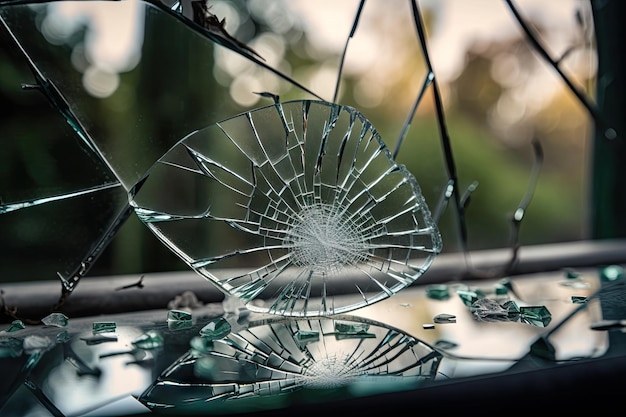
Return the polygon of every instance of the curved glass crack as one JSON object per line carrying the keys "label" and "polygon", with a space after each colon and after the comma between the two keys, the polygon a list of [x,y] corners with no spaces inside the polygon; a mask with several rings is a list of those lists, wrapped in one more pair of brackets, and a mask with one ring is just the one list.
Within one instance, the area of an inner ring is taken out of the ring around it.
{"label": "curved glass crack", "polygon": [[[131,193],[131,203],[139,217],[167,246],[196,271],[229,294],[240,297],[251,310],[289,316],[316,316],[347,312],[387,298],[411,284],[427,270],[442,246],[440,234],[413,175],[395,161],[373,126],[353,108],[320,101],[292,101],[273,105],[239,115],[190,134],[162,157]],[[340,298],[335,296],[348,293],[357,297]],[[257,298],[263,302],[249,303]]]}

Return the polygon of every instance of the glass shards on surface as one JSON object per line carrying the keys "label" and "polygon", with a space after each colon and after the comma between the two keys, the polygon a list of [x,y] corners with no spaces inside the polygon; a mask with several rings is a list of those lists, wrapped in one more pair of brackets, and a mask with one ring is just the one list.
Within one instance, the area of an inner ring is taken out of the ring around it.
{"label": "glass shards on surface", "polygon": [[200,335],[205,338],[209,340],[215,340],[220,339],[228,335],[231,330],[231,326],[226,319],[220,317],[211,321],[203,327],[200,331]]}
{"label": "glass shards on surface", "polygon": [[[237,412],[279,407],[287,401],[285,395],[301,390],[316,390],[298,393],[298,399],[310,403],[328,399],[329,392],[320,395],[319,389],[347,388],[351,396],[366,395],[377,390],[384,391],[390,384],[394,386],[415,387],[417,383],[436,379],[443,356],[420,340],[384,324],[355,317],[339,316],[335,319],[327,318],[290,319],[278,318],[253,322],[247,329],[232,333],[220,340],[208,341],[201,337],[192,338],[191,349],[171,365],[138,399],[153,410],[168,409],[177,413],[186,413],[196,407],[204,414],[228,410],[228,414]],[[372,337],[339,337],[339,330],[358,334],[364,332]]]}
{"label": "glass shards on surface", "polygon": [[[441,238],[415,178],[403,166],[396,163],[374,128],[362,115],[352,108],[319,101],[292,101],[255,110],[226,120],[188,135],[161,158],[131,193],[132,203],[137,214],[165,244],[196,271],[229,294],[239,297],[246,303],[258,298],[265,303],[248,303],[249,310],[289,316],[317,316],[347,312],[385,299],[411,284],[425,272],[441,249]],[[359,298],[341,299],[333,297],[339,294],[353,294]]]}
{"label": "glass shards on surface", "polygon": [[26,327],[22,320],[17,319],[17,320],[12,321],[11,325],[8,328],[4,329],[5,332],[10,333],[24,329]]}
{"label": "glass shards on surface", "polygon": [[115,322],[103,321],[101,322],[94,322],[92,325],[92,332],[93,334],[108,333],[115,332],[117,327]]}
{"label": "glass shards on surface", "polygon": [[45,325],[60,327],[66,327],[69,321],[68,317],[61,313],[52,313],[42,319],[42,323]]}
{"label": "glass shards on surface", "polygon": [[132,341],[132,345],[139,349],[149,350],[163,347],[164,342],[164,338],[158,331],[154,330],[150,330],[145,333],[139,336]]}

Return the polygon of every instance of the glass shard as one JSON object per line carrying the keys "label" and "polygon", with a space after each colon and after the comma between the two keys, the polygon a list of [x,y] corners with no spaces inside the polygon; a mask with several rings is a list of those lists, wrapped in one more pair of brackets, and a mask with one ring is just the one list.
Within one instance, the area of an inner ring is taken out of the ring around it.
{"label": "glass shard", "polygon": [[18,320],[13,320],[10,326],[3,331],[9,333],[10,333],[18,331],[24,329],[26,327],[22,320],[16,319]]}
{"label": "glass shard", "polygon": [[220,317],[213,320],[203,327],[200,331],[200,335],[205,338],[209,340],[214,340],[221,339],[225,337],[229,334],[231,330],[231,326],[227,320],[222,317]]}
{"label": "glass shard", "polygon": [[542,327],[546,326],[550,323],[552,318],[551,314],[548,309],[544,306],[521,306],[520,309],[520,320],[527,323]]}
{"label": "glass shard", "polygon": [[93,322],[92,327],[92,333],[95,335],[101,333],[106,333],[115,332],[116,330],[116,323],[111,321],[103,321],[101,322]]}
{"label": "glass shard", "polygon": [[432,299],[439,300],[447,300],[450,296],[448,285],[442,284],[434,284],[426,286],[426,293],[427,297]]}
{"label": "glass shard", "polygon": [[434,323],[456,323],[456,315],[444,313],[436,315],[433,319]]}
{"label": "glass shard", "polygon": [[[441,249],[441,237],[415,179],[403,166],[397,164],[374,128],[362,115],[352,108],[319,101],[294,101],[272,105],[239,115],[188,135],[161,158],[131,193],[131,203],[140,219],[173,251],[200,274],[229,294],[237,296],[247,303],[257,298],[265,300],[264,305],[248,304],[250,310],[290,316],[315,316],[347,312],[385,299],[409,285],[425,272]],[[346,292],[359,295],[359,300],[333,297]]]}
{"label": "glass shard", "polygon": [[588,301],[588,297],[586,296],[571,296],[572,303],[577,304],[584,304]]}
{"label": "glass shard", "polygon": [[471,290],[466,290],[460,289],[456,291],[457,295],[461,298],[462,301],[466,306],[471,307],[475,302],[481,298],[483,297],[475,291]]}
{"label": "glass shard", "polygon": [[69,321],[68,317],[61,313],[52,313],[42,319],[42,322],[44,325],[60,327],[65,327],[67,326]]}
{"label": "glass shard", "polygon": [[162,337],[161,333],[155,330],[150,330],[145,333],[139,336],[132,341],[132,345],[139,349],[150,350],[159,348],[163,346],[164,342],[163,335]]}
{"label": "glass shard", "polygon": [[167,314],[167,320],[168,322],[177,321],[191,321],[192,319],[192,314],[186,311],[182,310],[178,310],[174,309],[175,310],[169,310]]}
{"label": "glass shard", "polygon": [[509,310],[495,300],[488,298],[480,298],[471,304],[470,310],[476,319],[484,321],[509,321]]}

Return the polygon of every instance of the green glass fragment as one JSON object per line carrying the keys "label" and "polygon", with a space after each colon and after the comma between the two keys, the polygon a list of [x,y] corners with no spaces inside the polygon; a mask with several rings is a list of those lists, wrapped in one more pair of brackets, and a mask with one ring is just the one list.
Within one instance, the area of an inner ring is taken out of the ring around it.
{"label": "green glass fragment", "polygon": [[519,315],[520,313],[520,308],[516,302],[512,300],[509,300],[502,304],[503,308],[508,311],[508,313],[510,317]]}
{"label": "green glass fragment", "polygon": [[189,312],[181,310],[170,310],[169,312],[168,310],[167,320],[170,321],[190,321],[192,320],[192,316]]}
{"label": "green glass fragment", "polygon": [[499,283],[495,285],[494,290],[494,291],[496,295],[507,295],[509,291],[507,287],[504,285]]}
{"label": "green glass fragment", "polygon": [[335,333],[335,336],[336,340],[357,339],[363,339],[376,338],[376,335],[372,333],[364,332],[358,332],[354,333]]}
{"label": "green glass fragment", "polygon": [[577,304],[584,304],[588,301],[588,297],[584,296],[571,296],[572,303]]}
{"label": "green glass fragment", "polygon": [[192,328],[193,324],[192,320],[168,320],[167,322],[168,328],[169,330],[174,331],[178,331],[187,329]]}
{"label": "green glass fragment", "polygon": [[222,317],[220,317],[211,321],[203,327],[200,331],[201,336],[210,340],[216,340],[221,339],[227,336],[231,331],[231,326],[227,320]]}
{"label": "green glass fragment", "polygon": [[445,300],[450,297],[449,290],[448,286],[444,284],[434,284],[426,287],[426,293],[427,297],[432,299],[439,300]]}
{"label": "green glass fragment", "polygon": [[22,321],[23,320],[14,320],[11,324],[6,330],[5,328],[5,332],[9,333],[18,331],[24,329],[26,327]]}
{"label": "green glass fragment", "polygon": [[624,277],[624,270],[621,266],[617,265],[610,265],[600,269],[600,276],[601,280],[609,282],[618,280]]}
{"label": "green glass fragment", "polygon": [[71,338],[67,330],[65,330],[57,334],[56,338],[57,342],[63,343],[67,342],[72,339]]}
{"label": "green glass fragment", "polygon": [[68,317],[61,313],[52,313],[42,319],[42,322],[44,325],[60,327],[65,327],[67,326],[69,321]]}
{"label": "green glass fragment", "polygon": [[298,330],[295,334],[294,337],[299,346],[302,347],[309,343],[319,341],[319,332],[315,331]]}
{"label": "green glass fragment", "polygon": [[474,302],[481,298],[477,292],[472,290],[457,290],[457,294],[461,299],[466,306],[471,307]]}
{"label": "green glass fragment", "polygon": [[551,321],[551,314],[548,309],[544,306],[524,306],[520,308],[520,320],[526,323],[535,325],[540,327],[544,327],[548,325]]}
{"label": "green glass fragment", "polygon": [[341,333],[354,333],[367,332],[370,326],[366,323],[359,323],[339,321],[335,321],[334,327],[336,332]]}
{"label": "green glass fragment", "polygon": [[565,275],[567,279],[576,279],[580,277],[580,273],[577,271],[573,269],[569,269],[569,268],[565,270]]}
{"label": "green glass fragment", "polygon": [[92,332],[93,334],[104,333],[115,332],[116,330],[116,322],[107,321],[105,322],[93,322],[92,327]]}
{"label": "green glass fragment", "polygon": [[145,333],[141,335],[136,338],[131,342],[133,346],[140,349],[149,350],[159,348],[163,346],[164,342],[163,336],[159,332],[155,330],[150,330]]}

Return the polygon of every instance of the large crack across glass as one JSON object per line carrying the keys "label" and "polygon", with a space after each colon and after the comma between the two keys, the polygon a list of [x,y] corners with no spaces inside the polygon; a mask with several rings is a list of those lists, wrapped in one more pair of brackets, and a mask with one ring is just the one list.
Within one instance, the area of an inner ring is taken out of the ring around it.
{"label": "large crack across glass", "polygon": [[[264,303],[250,303],[249,309],[289,316],[315,316],[341,313],[365,306],[389,297],[412,283],[426,271],[442,247],[441,237],[413,175],[395,161],[375,129],[362,115],[352,108],[320,101],[292,101],[263,108],[239,115],[193,133],[177,144],[156,163],[131,194],[136,213],[163,242],[195,270],[229,294],[238,296],[247,302],[260,298]],[[357,297],[335,298],[338,294],[351,294]]]}

